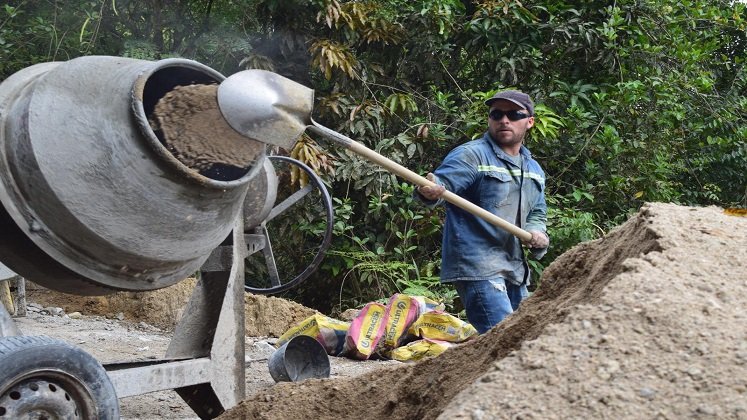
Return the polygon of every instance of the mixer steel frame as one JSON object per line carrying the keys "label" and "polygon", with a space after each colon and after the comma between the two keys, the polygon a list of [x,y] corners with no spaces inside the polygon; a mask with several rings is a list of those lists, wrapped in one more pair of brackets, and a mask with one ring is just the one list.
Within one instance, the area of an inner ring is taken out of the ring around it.
{"label": "mixer steel frame", "polygon": [[[184,314],[175,329],[164,358],[139,362],[103,363],[119,399],[164,390],[175,390],[200,418],[214,418],[245,399],[245,359],[244,294],[244,261],[247,256],[265,248],[265,238],[261,235],[244,233],[243,217],[238,217],[231,235],[232,245],[220,245],[211,254],[200,270],[200,278],[185,309]],[[21,335],[15,323],[3,305],[0,305],[0,337]]]}

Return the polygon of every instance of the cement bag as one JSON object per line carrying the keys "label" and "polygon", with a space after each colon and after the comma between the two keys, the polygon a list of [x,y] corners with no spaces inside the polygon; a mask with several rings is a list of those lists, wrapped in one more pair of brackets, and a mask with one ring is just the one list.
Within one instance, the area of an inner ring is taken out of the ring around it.
{"label": "cement bag", "polygon": [[420,305],[417,299],[408,295],[402,294],[396,294],[391,296],[386,307],[386,315],[385,333],[379,351],[388,356],[389,351],[400,346],[410,325],[417,319],[420,314]]}
{"label": "cement bag", "polygon": [[419,316],[427,312],[434,311],[445,311],[445,307],[444,303],[440,303],[426,297],[422,296],[411,296],[418,304],[419,310]]}
{"label": "cement bag", "polygon": [[457,344],[439,340],[427,339],[423,339],[409,343],[406,345],[392,350],[391,355],[392,359],[404,362],[411,361],[417,361],[425,358],[437,356],[444,352],[448,348],[456,345]]}
{"label": "cement bag", "polygon": [[296,336],[303,335],[315,338],[324,347],[327,354],[335,356],[339,355],[343,350],[345,339],[350,323],[330,318],[320,314],[314,314],[288,330],[278,340],[275,346],[280,347]]}
{"label": "cement bag", "polygon": [[450,342],[461,342],[471,338],[475,337],[479,334],[472,325],[442,311],[431,311],[423,314],[412,324],[408,330],[408,335],[416,337],[439,340]]}
{"label": "cement bag", "polygon": [[369,358],[374,352],[383,334],[386,321],[386,307],[378,303],[372,302],[365,305],[358,315],[351,323],[346,336],[344,348],[342,354],[348,357],[356,359],[365,360]]}

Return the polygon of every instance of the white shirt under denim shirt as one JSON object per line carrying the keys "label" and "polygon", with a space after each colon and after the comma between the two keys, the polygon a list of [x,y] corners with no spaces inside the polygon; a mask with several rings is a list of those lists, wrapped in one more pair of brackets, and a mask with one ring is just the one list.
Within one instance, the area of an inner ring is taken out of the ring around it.
{"label": "white shirt under denim shirt", "polygon": [[[546,232],[545,173],[526,147],[521,146],[522,167],[517,166],[508,155],[497,146],[486,132],[481,138],[462,144],[451,151],[434,173],[437,184],[509,222],[525,230]],[[446,206],[446,221],[443,229],[441,283],[460,281],[503,279],[516,285],[529,284],[529,269],[525,261],[520,240],[502,229],[442,199],[430,201],[415,193],[416,197],[430,208],[442,204]],[[530,250],[535,258],[541,258],[548,248]],[[520,195],[521,199],[521,213],[517,221]]]}

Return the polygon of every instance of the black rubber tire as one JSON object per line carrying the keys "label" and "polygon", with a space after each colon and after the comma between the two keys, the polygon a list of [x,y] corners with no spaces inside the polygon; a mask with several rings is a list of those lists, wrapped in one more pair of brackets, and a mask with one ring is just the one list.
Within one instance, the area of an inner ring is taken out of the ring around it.
{"label": "black rubber tire", "polygon": [[0,338],[0,419],[43,418],[119,419],[119,406],[115,390],[104,368],[95,358],[79,348],[59,340],[44,336],[14,336]]}

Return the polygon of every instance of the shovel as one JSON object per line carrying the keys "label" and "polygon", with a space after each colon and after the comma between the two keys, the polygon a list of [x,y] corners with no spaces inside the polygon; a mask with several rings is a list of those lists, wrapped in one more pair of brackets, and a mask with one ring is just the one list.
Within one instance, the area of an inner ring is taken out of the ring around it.
{"label": "shovel", "polygon": [[[414,184],[421,186],[435,186],[436,184],[353,140],[315,122],[311,116],[314,99],[314,91],[298,83],[272,72],[261,70],[246,70],[230,76],[218,86],[218,105],[224,117],[231,127],[245,136],[288,149],[292,148],[298,138],[309,128],[314,132],[355,153]],[[448,202],[504,230],[525,241],[531,240],[531,234],[451,192],[445,191],[442,197]]]}

